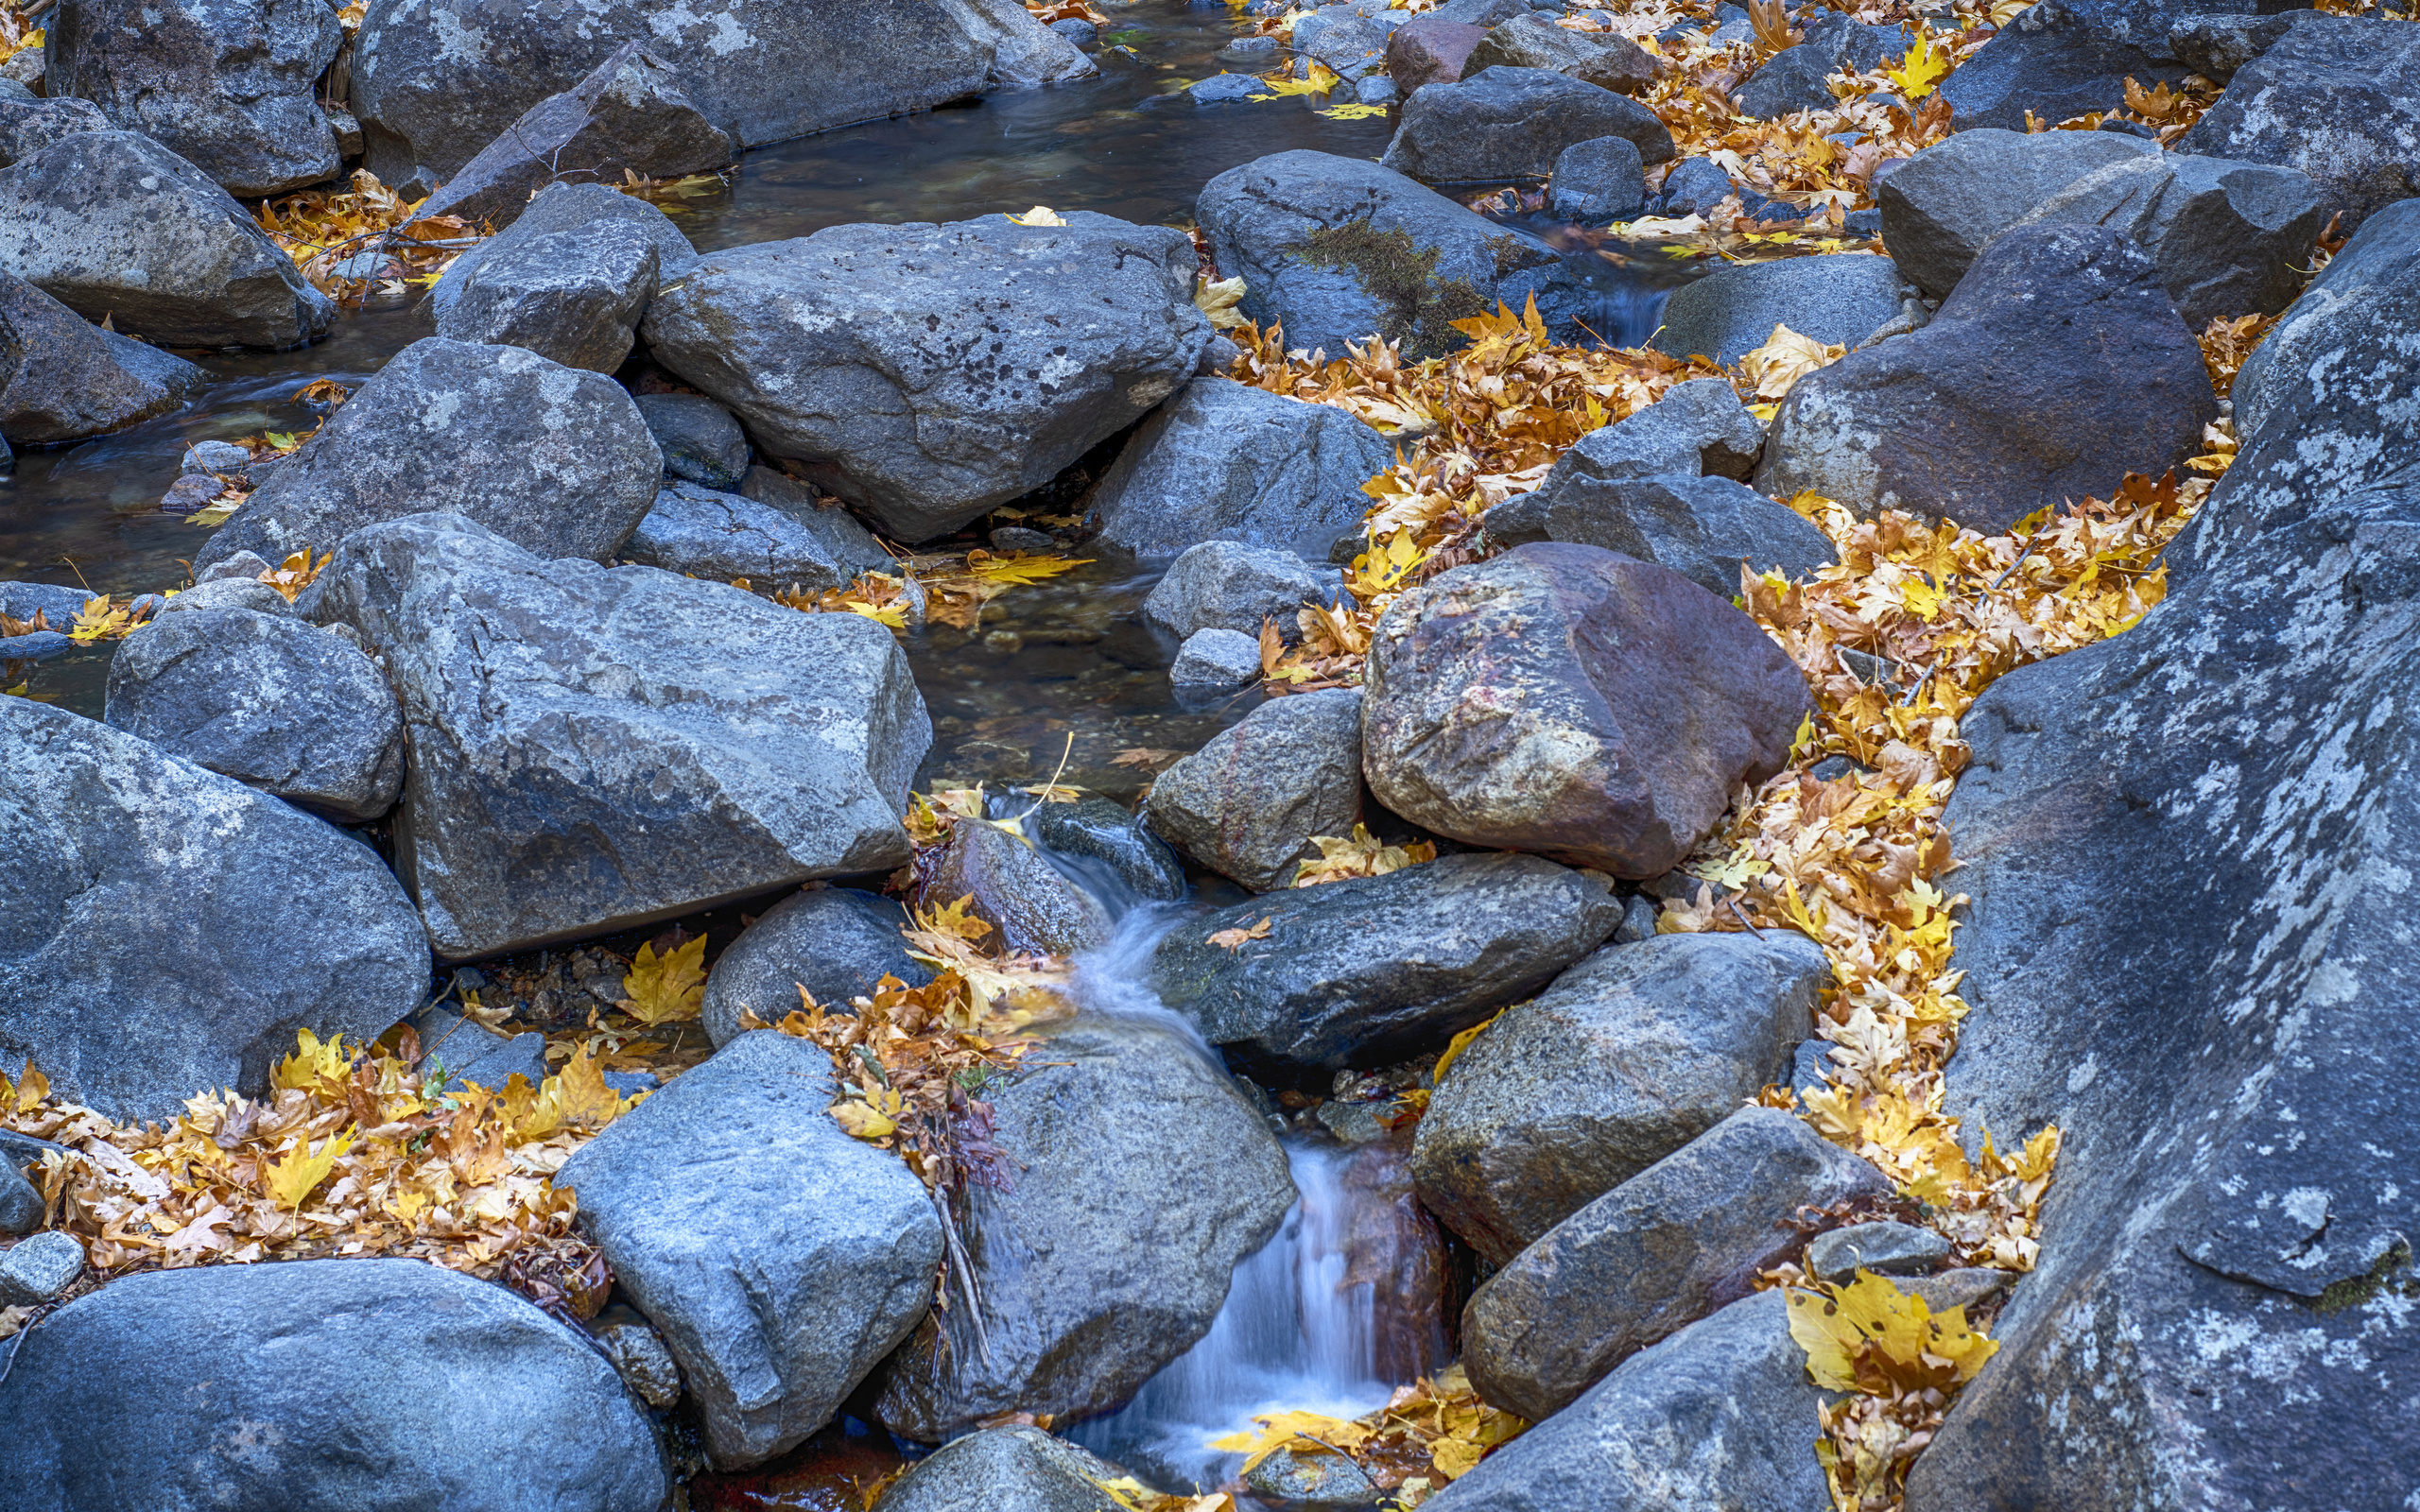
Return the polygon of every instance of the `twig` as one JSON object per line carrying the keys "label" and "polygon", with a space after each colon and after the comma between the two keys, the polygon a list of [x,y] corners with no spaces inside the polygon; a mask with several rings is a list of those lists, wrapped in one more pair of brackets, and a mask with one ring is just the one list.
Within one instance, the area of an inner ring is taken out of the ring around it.
{"label": "twig", "polygon": [[1739,906],[1737,900],[1734,897],[1726,900],[1727,905],[1753,936],[1761,939],[1761,933]]}
{"label": "twig", "polygon": [[952,1271],[959,1280],[968,1305],[968,1318],[977,1334],[978,1348],[987,1365],[995,1363],[988,1343],[988,1333],[982,1318],[982,1305],[972,1267],[947,1203],[938,1189],[928,1189],[928,1194],[942,1225]]}

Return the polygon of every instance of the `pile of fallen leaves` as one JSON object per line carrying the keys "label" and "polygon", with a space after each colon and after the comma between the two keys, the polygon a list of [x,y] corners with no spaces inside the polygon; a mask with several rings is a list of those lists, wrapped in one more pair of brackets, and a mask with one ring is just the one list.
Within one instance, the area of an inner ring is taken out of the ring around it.
{"label": "pile of fallen leaves", "polygon": [[460,253],[491,233],[489,228],[452,215],[415,219],[416,202],[407,202],[365,169],[351,174],[348,188],[306,190],[260,203],[255,219],[263,232],[291,257],[313,285],[336,300],[358,300],[372,293],[397,295],[433,284]]}
{"label": "pile of fallen leaves", "polygon": [[1301,863],[1289,886],[1301,888],[1337,881],[1380,876],[1435,860],[1438,852],[1434,842],[1415,841],[1403,845],[1390,845],[1372,835],[1364,825],[1357,822],[1347,837],[1317,836],[1307,842],[1321,852],[1317,857]]}
{"label": "pile of fallen leaves", "polygon": [[[1088,563],[1091,559],[979,548],[964,553],[903,557],[896,574],[864,573],[844,588],[816,592],[792,584],[773,590],[769,596],[776,602],[804,612],[854,611],[898,630],[931,623],[971,630],[978,626],[984,605],[1013,588],[1036,584]],[[753,591],[747,579],[737,579],[735,585]]]}
{"label": "pile of fallen leaves", "polygon": [[33,23],[33,17],[46,12],[52,8],[35,5],[24,10],[13,9],[0,9],[0,61],[5,61],[18,53],[44,47],[46,30]]}
{"label": "pile of fallen leaves", "polygon": [[1350,1458],[1397,1507],[1412,1507],[1477,1466],[1488,1451],[1516,1435],[1528,1426],[1523,1419],[1482,1401],[1471,1385],[1459,1363],[1429,1378],[1398,1388],[1384,1407],[1353,1420],[1303,1411],[1288,1411],[1255,1417],[1256,1427],[1212,1440],[1211,1447],[1245,1454],[1245,1472],[1281,1449],[1300,1458],[1340,1455]]}
{"label": "pile of fallen leaves", "polygon": [[1921,1297],[1901,1292],[1888,1280],[1861,1271],[1850,1284],[1791,1293],[1787,1302],[1791,1335],[1807,1351],[1809,1374],[1820,1388],[1849,1395],[1817,1409],[1824,1436],[1816,1449],[1838,1508],[1895,1506],[1907,1469],[1930,1440],[1957,1390],[1975,1377],[1998,1346],[1968,1325],[1962,1306],[1935,1314]]}

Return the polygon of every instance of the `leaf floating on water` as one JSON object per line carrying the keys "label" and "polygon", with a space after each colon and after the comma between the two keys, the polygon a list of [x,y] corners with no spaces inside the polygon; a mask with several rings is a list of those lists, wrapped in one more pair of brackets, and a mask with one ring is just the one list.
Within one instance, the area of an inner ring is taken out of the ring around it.
{"label": "leaf floating on water", "polygon": [[1322,117],[1338,120],[1353,120],[1385,116],[1389,111],[1385,105],[1352,103],[1338,106],[1317,112]]}

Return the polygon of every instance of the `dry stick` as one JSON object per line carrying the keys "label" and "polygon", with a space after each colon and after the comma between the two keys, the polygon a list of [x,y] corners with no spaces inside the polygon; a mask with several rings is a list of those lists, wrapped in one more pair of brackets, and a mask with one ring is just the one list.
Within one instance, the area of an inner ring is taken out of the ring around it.
{"label": "dry stick", "polygon": [[967,1302],[969,1320],[977,1334],[979,1350],[987,1364],[995,1363],[988,1343],[988,1333],[982,1318],[982,1306],[972,1267],[947,1203],[938,1189],[928,1189],[928,1194],[942,1224],[952,1270],[959,1280]]}

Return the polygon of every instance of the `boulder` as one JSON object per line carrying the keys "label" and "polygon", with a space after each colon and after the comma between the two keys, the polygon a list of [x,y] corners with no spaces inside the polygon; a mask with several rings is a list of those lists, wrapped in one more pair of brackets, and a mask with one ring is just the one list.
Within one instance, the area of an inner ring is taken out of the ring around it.
{"label": "boulder", "polygon": [[62,627],[72,623],[93,595],[80,586],[47,584],[20,581],[0,581],[0,613],[14,619],[31,621],[38,612],[43,613],[53,626]]}
{"label": "boulder", "polygon": [[570,368],[612,374],[630,352],[636,327],[658,283],[658,253],[643,230],[625,220],[604,220],[578,230],[557,232],[487,258],[438,316],[438,335],[461,343],[519,346]]}
{"label": "boulder", "polygon": [[628,394],[605,375],[575,371],[520,347],[477,345],[431,336],[406,347],[359,387],[302,450],[284,462],[197,555],[207,563],[249,550],[273,562],[301,548],[330,549],[357,530],[429,510],[444,510],[475,522],[540,557],[604,559],[616,552],[657,498],[661,456]]}
{"label": "boulder", "polygon": [[1886,63],[1897,63],[1910,44],[1902,28],[1860,23],[1842,12],[1826,10],[1806,25],[1802,41],[1771,56],[1732,94],[1738,111],[1751,117],[1771,120],[1798,112],[1829,111],[1837,105],[1826,79],[1836,74],[1872,72]]}
{"label": "boulder", "polygon": [[[156,618],[210,611],[249,612],[282,619],[294,617],[294,606],[276,589],[255,576],[227,575],[212,577],[169,596]],[[246,552],[253,562],[261,559]],[[259,571],[269,571],[264,563]]]}
{"label": "boulder", "polygon": [[1568,30],[1535,11],[1506,20],[1490,30],[1468,53],[1459,74],[1464,79],[1493,66],[1548,70],[1619,94],[1634,95],[1646,92],[1664,69],[1657,60],[1627,37],[1609,33],[1586,33]]}
{"label": "boulder", "polygon": [[1332,689],[1271,699],[1170,767],[1154,783],[1149,802],[1153,829],[1205,866],[1257,892],[1288,885],[1297,862],[1318,854],[1309,842],[1316,836],[1348,837],[1361,816],[1361,692],[1357,689]]}
{"label": "boulder", "polygon": [[[0,1253],[0,1306],[35,1307],[58,1301],[83,1274],[85,1259],[81,1244],[71,1234],[57,1230],[38,1232]],[[24,1179],[11,1170],[8,1175],[20,1182]]]}
{"label": "boulder", "polygon": [[1306,78],[1311,63],[1322,64],[1347,81],[1357,81],[1382,71],[1391,30],[1349,6],[1324,6],[1300,18],[1291,29],[1295,77]]}
{"label": "boulder", "polygon": [[1755,784],[1780,769],[1807,705],[1806,684],[1794,665],[1743,613],[1671,570],[1582,544],[1523,544],[1489,560],[1454,569],[1397,599],[1377,625],[1365,675],[1364,770],[1380,803],[1420,826],[1469,844],[1534,850],[1632,880],[1663,875],[1715,827],[1740,783]]}
{"label": "boulder", "polygon": [[42,1067],[58,1094],[118,1119],[175,1117],[186,1097],[222,1087],[263,1097],[272,1064],[293,1052],[296,1028],[371,1040],[414,1007],[428,984],[427,944],[407,897],[373,850],[315,818],[114,729],[26,698],[0,698],[0,768],[30,801],[0,806],[0,1000],[12,1005],[0,1030],[0,1054]]}
{"label": "boulder", "polygon": [[1217,696],[1245,689],[1259,680],[1263,671],[1261,655],[1255,638],[1234,630],[1213,627],[1194,631],[1181,645],[1168,674],[1171,686],[1200,695]]}
{"label": "boulder", "polygon": [[744,431],[726,408],[700,395],[685,393],[637,394],[634,401],[664,458],[666,475],[726,492],[739,489],[751,467],[751,452]]}
{"label": "boulder", "polygon": [[223,189],[189,163],[135,131],[112,130],[70,135],[0,171],[0,266],[95,322],[109,317],[116,329],[165,346],[294,348],[325,333],[336,308]]}
{"label": "boulder", "polygon": [[2307,174],[2318,186],[2323,213],[2342,215],[2339,230],[2348,232],[2387,204],[2420,193],[2420,142],[2406,125],[2420,107],[2420,32],[2364,18],[2328,17],[2297,25],[2235,74],[2221,96],[2175,145],[2177,151],[2290,167]]}
{"label": "boulder", "polygon": [[[1192,919],[1168,934],[1152,957],[1151,983],[1164,1004],[1197,1022],[1205,1038],[1255,1058],[1332,1069],[1387,1063],[1436,1046],[1506,1004],[1528,996],[1614,933],[1622,912],[1602,881],[1531,856],[1453,854],[1381,876],[1277,892]],[[1231,947],[1211,937],[1226,930],[1257,931]]]}
{"label": "boulder", "polygon": [[1196,372],[1213,331],[1192,301],[1196,258],[1185,233],[1079,212],[1058,226],[1020,226],[999,215],[950,224],[850,225],[711,255],[649,306],[643,331],[657,361],[737,413],[765,455],[792,461],[810,481],[859,507],[893,537],[912,542],[952,530],[1002,503],[1040,487],[1100,441],[1132,425]]}
{"label": "boulder", "polygon": [[1381,161],[1383,166],[1426,182],[1481,182],[1546,177],[1565,147],[1608,135],[1621,136],[1638,147],[1643,163],[1670,160],[1675,151],[1670,133],[1649,108],[1597,85],[1541,68],[1499,66],[1418,91],[1403,107],[1397,130]]}
{"label": "boulder", "polygon": [[1825,1208],[1852,1198],[1888,1196],[1893,1183],[1870,1163],[1823,1140],[1796,1116],[1775,1108],[1739,1108],[1687,1144],[1583,1207],[1524,1250],[1478,1288],[1464,1311],[1463,1332],[1469,1376],[1484,1400],[1535,1421],[1564,1410],[1625,1359],[1750,1290],[1754,1276],[1799,1246],[1804,1235],[1792,1221],[1801,1207]]}
{"label": "boulder", "polygon": [[2163,160],[2158,145],[2118,133],[2074,131],[2026,132],[2016,129],[1979,129],[1962,131],[1907,160],[1884,180],[1876,194],[1885,238],[1902,276],[1934,300],[1946,298],[1993,238],[2080,180],[2115,165]]}
{"label": "boulder", "polygon": [[1600,950],[1565,971],[1540,997],[1508,1010],[1456,1058],[1418,1127],[1412,1172],[1422,1202],[1495,1264],[1504,1264],[1583,1207],[1693,1141],[1775,1080],[1795,1043],[1806,1037],[1828,971],[1822,950],[1803,936],[1675,934]]}
{"label": "boulder", "polygon": [[537,194],[505,230],[461,253],[429,292],[429,306],[439,320],[444,320],[449,306],[468,288],[489,258],[512,258],[537,241],[564,232],[588,231],[600,221],[624,220],[641,231],[656,249],[659,282],[668,283],[692,269],[698,255],[684,235],[660,209],[645,200],[598,183],[557,183]]}
{"label": "boulder", "polygon": [[26,92],[22,98],[0,92],[0,167],[9,166],[72,135],[114,129],[113,123],[88,100],[65,97],[43,100]]}
{"label": "boulder", "polygon": [[1703,377],[1673,386],[1662,398],[1617,421],[1584,434],[1548,473],[1549,484],[1566,479],[1614,480],[1703,474],[1743,480],[1751,476],[1765,442],[1764,424],[1751,413],[1726,379]]}
{"label": "boulder", "polygon": [[1637,215],[1647,199],[1644,174],[1636,146],[1625,137],[1608,136],[1572,145],[1555,159],[1547,198],[1547,211],[1557,217],[1572,221],[1618,220]]}
{"label": "boulder", "polygon": [[[1985,44],[1941,82],[1940,96],[1952,107],[1952,130],[1961,132],[1977,128],[2027,131],[2029,112],[2046,129],[2077,115],[2123,110],[2125,80],[2133,78],[2145,90],[2179,86],[2188,71],[2167,46],[2166,29],[2182,15],[2158,0],[2041,0],[2004,24]],[[2255,0],[2192,0],[2194,10],[2254,10]]]}
{"label": "boulder", "polygon": [[1572,1405],[1492,1453],[1425,1503],[1433,1512],[1667,1512],[1715,1508],[1810,1509],[1828,1505],[1828,1489],[1816,1452],[1823,1395],[1806,1377],[1805,1351],[1789,1333],[1785,1294],[1775,1289],[1738,1300],[1627,1361]]}
{"label": "boulder", "polygon": [[198,399],[209,382],[201,369],[147,345],[96,327],[32,284],[0,270],[0,438],[14,446],[39,446],[105,434],[181,408]]}
{"label": "boulder", "polygon": [[1030,1426],[1014,1425],[978,1431],[950,1443],[916,1465],[874,1504],[875,1512],[1117,1512],[1127,1504],[1103,1489],[1103,1483],[1125,1479],[1125,1472],[1075,1445]]}
{"label": "boulder", "polygon": [[1385,70],[1403,94],[1409,95],[1428,83],[1458,81],[1470,53],[1488,36],[1481,26],[1448,20],[1432,12],[1414,16],[1390,33],[1384,62]]}
{"label": "boulder", "polygon": [[703,994],[701,1019],[712,1040],[719,1047],[740,1035],[742,1015],[751,1011],[769,1025],[802,1005],[799,991],[803,986],[820,1005],[844,1010],[852,997],[873,995],[885,975],[915,988],[931,981],[933,972],[908,955],[901,934],[909,920],[898,902],[855,888],[832,887],[799,892],[779,902],[752,923],[716,959]]}
{"label": "boulder", "polygon": [[954,1281],[953,1307],[929,1314],[878,1374],[873,1414],[895,1434],[939,1442],[995,1414],[1021,1411],[1076,1418],[1115,1407],[1205,1334],[1226,1297],[1235,1267],[1267,1243],[1296,1199],[1283,1149],[1228,1076],[1181,1036],[1145,1022],[1090,1018],[1047,1033],[1028,1056],[1029,1071],[981,1090],[992,1111],[999,1184],[971,1178],[958,1214],[980,1311],[970,1310]]}
{"label": "boulder", "polygon": [[411,883],[440,954],[452,961],[644,925],[821,877],[889,868],[909,858],[898,816],[931,729],[902,652],[887,628],[855,614],[801,614],[732,588],[637,566],[605,570],[577,559],[544,561],[471,520],[427,513],[354,533],[320,577],[319,619],[351,624],[384,663],[402,702],[410,759],[395,824],[398,871]]}
{"label": "boulder", "polygon": [[1853,346],[1901,314],[1905,277],[1890,258],[1860,251],[1731,266],[1680,286],[1666,301],[1660,328],[1649,342],[1655,350],[1678,355],[1702,354],[1727,366],[1768,342],[1776,324],[1825,344]]}
{"label": "boulder", "polygon": [[1104,541],[1147,558],[1184,553],[1206,541],[1224,541],[1324,559],[1338,538],[1357,532],[1372,502],[1361,485],[1392,466],[1393,449],[1374,430],[1342,408],[1292,399],[1223,378],[1198,378],[1140,425],[1094,493],[1093,507]]}
{"label": "boulder", "polygon": [[1759,491],[1784,498],[1809,488],[1868,517],[1889,508],[1954,522],[1988,534],[2003,533],[2035,510],[2095,495],[2108,498],[2130,471],[2155,476],[2200,451],[2202,430],[2218,413],[2199,345],[2177,313],[2149,255],[2118,233],[2094,226],[2057,226],[2011,231],[1994,243],[1926,328],[1860,352],[1800,379],[1784,401],[1755,482]]}
{"label": "boulder", "polygon": [[842,588],[869,568],[891,563],[863,528],[843,511],[808,508],[790,511],[691,483],[675,482],[665,487],[620,551],[621,558],[689,576],[725,580],[742,578],[769,590],[792,585],[814,592]]}
{"label": "boulder", "polygon": [[1288,1508],[1291,1512],[1374,1512],[1390,1500],[1368,1471],[1352,1459],[1304,1443],[1300,1454],[1291,1447],[1279,1448],[1244,1473],[1243,1485],[1265,1504]]}
{"label": "boulder", "polygon": [[[2238,456],[2169,556],[2176,588],[2127,633],[2000,679],[1961,721],[1976,753],[1948,808],[1973,904],[1958,943],[1970,1011],[1945,1079],[1945,1108],[2005,1151],[2053,1119],[2065,1135],[2038,1229],[2049,1241],[1993,1328],[2000,1352],[1961,1399],[1910,1478],[1910,1508],[1967,1507],[1986,1483],[2001,1503],[2105,1511],[2161,1495],[2183,1506],[2394,1506],[2410,1494],[2416,1464],[2403,1422],[2420,1365],[2409,1246],[2420,1225],[2408,1070],[2420,1057],[2420,1020],[2377,1008],[2403,991],[2411,954],[2395,891],[2414,806],[2415,502],[2420,371],[2402,355],[2420,340],[2420,200],[2376,212],[2256,350],[2233,388]],[[2139,988],[2075,1034],[2079,995],[2114,981]]]}
{"label": "boulder", "polygon": [[1113,922],[1105,907],[1076,881],[1060,871],[1020,833],[997,824],[967,819],[954,826],[946,848],[919,889],[925,906],[945,905],[961,898],[971,899],[967,913],[991,924],[994,932],[983,943],[1015,954],[1069,955],[1108,942]]}
{"label": "boulder", "polygon": [[1297,612],[1305,606],[1330,603],[1339,593],[1339,581],[1333,568],[1316,568],[1292,552],[1226,541],[1209,541],[1189,548],[1180,555],[1144,601],[1140,611],[1146,623],[1181,638],[1205,627],[1217,627],[1256,636],[1264,623],[1274,621],[1282,636],[1298,637]]}
{"label": "boulder", "polygon": [[105,721],[172,754],[344,824],[373,820],[392,807],[401,787],[404,756],[401,721],[394,695],[377,667],[350,640],[294,619],[235,608],[159,615],[156,622],[120,646],[109,671]]}
{"label": "boulder", "polygon": [[[25,1504],[69,1512],[108,1512],[130,1504],[322,1507],[378,1512],[441,1506],[515,1512],[654,1512],[669,1488],[649,1420],[579,1333],[508,1289],[415,1260],[364,1259],[200,1266],[127,1276],[67,1305],[24,1334],[0,1389],[0,1473]],[[164,1360],[183,1371],[177,1390],[160,1389]]]}
{"label": "boulder", "polygon": [[[1211,179],[1197,202],[1197,217],[1219,269],[1248,283],[1239,309],[1259,324],[1282,323],[1288,346],[1340,352],[1376,335],[1400,343],[1406,360],[1439,355],[1465,342],[1450,322],[1492,311],[1499,301],[1519,308],[1530,290],[1547,287],[1560,271],[1560,258],[1390,167],[1320,152],[1298,150],[1270,155]],[[1642,107],[1607,94],[1615,109]],[[1602,129],[1583,131],[1575,141],[1608,134]],[[1561,79],[1569,90],[1594,89]],[[1551,167],[1550,152],[1536,172]]]}
{"label": "boulder", "polygon": [[78,96],[95,103],[118,128],[142,133],[196,166],[239,199],[259,199],[336,177],[341,164],[335,133],[314,97],[318,81],[336,58],[345,34],[335,12],[320,0],[171,0],[166,4],[130,4],[124,0],[61,0],[45,36],[45,90],[54,96]]}
{"label": "boulder", "polygon": [[1594,545],[1668,567],[1720,597],[1739,594],[1742,568],[1754,574],[1775,570],[1791,578],[1806,576],[1833,560],[1838,553],[1829,537],[1791,507],[1728,478],[1687,474],[1608,481],[1573,474],[1493,507],[1486,522],[1491,540],[1509,544],[1547,541]]}
{"label": "boulder", "polygon": [[576,1152],[555,1179],[578,1194],[580,1228],[600,1246],[618,1284],[666,1340],[700,1409],[709,1453],[718,1469],[745,1469],[785,1452],[831,1420],[842,1400],[926,1313],[943,1247],[942,1226],[921,1182],[895,1153],[850,1137],[828,1112],[838,1094],[828,1053],[811,1041],[766,1030],[740,1035]]}
{"label": "boulder", "polygon": [[1952,1246],[1947,1239],[1932,1230],[1895,1221],[1884,1220],[1851,1225],[1820,1234],[1806,1246],[1806,1269],[1819,1280],[1836,1284],[1849,1284],[1860,1271],[1897,1277],[1927,1274],[1950,1257]]}
{"label": "boulder", "polygon": [[1080,872],[1094,894],[1115,896],[1120,886],[1138,898],[1163,902],[1182,901],[1187,886],[1184,867],[1169,847],[1124,806],[1099,795],[1085,795],[1074,803],[1044,802],[1023,820],[1023,829],[1052,854],[1059,868]]}
{"label": "boulder", "polygon": [[2269,15],[2227,14],[2196,14],[2178,17],[2169,35],[2169,44],[2179,61],[2223,87],[2241,67],[2265,52],[2290,30],[2304,24],[2333,25],[2335,18],[2312,9],[2294,9]]}

